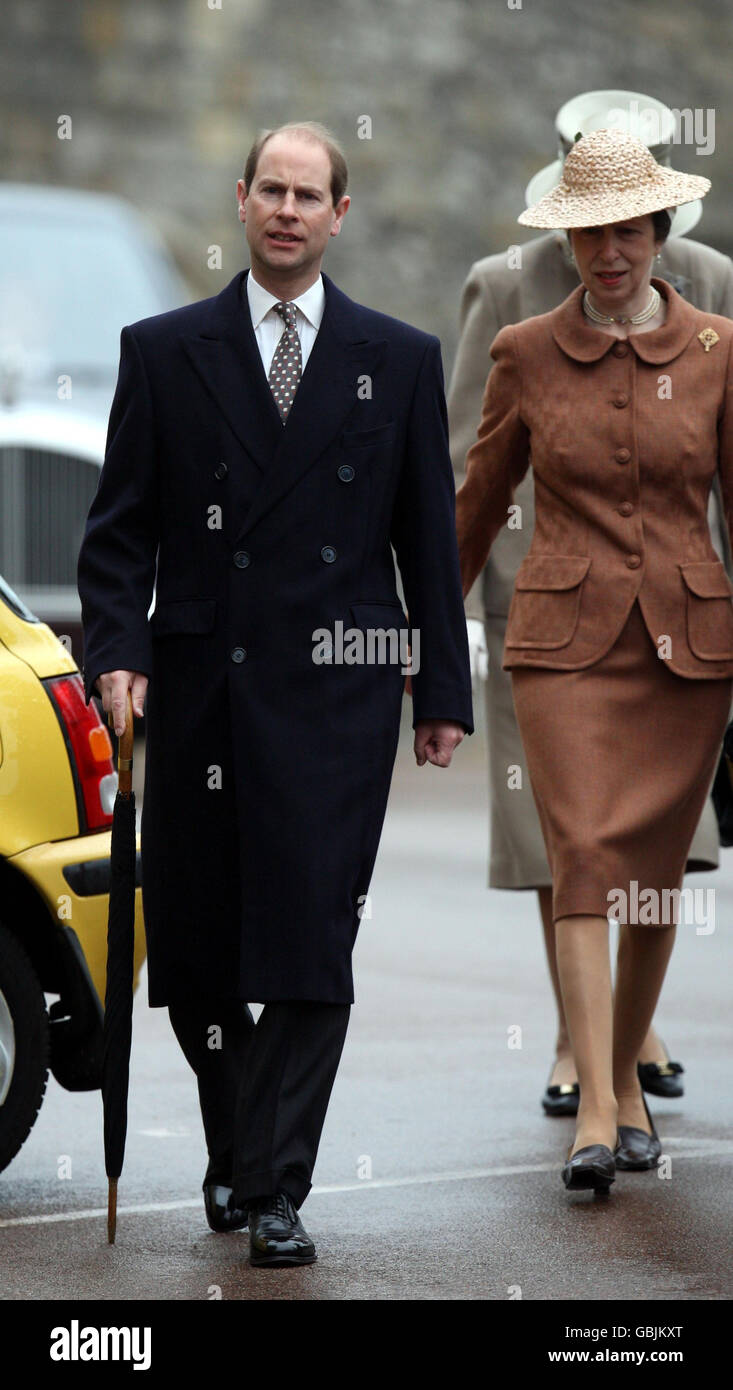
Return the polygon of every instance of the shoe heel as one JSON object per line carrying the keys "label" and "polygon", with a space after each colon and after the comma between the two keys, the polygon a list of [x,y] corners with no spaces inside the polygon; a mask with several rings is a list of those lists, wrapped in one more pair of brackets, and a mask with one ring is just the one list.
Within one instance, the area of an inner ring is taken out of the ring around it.
{"label": "shoe heel", "polygon": [[606,1146],[592,1145],[578,1151],[573,1157],[567,1161],[562,1171],[562,1178],[567,1190],[591,1190],[600,1194],[607,1195],[615,1178],[615,1166],[612,1153]]}

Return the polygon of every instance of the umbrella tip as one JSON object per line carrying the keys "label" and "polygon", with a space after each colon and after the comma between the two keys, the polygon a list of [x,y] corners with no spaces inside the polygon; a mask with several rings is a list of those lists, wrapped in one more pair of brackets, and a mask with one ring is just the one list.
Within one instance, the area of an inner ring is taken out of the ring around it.
{"label": "umbrella tip", "polygon": [[115,1244],[117,1205],[117,1178],[110,1178],[108,1188],[108,1207],[107,1224],[108,1244]]}

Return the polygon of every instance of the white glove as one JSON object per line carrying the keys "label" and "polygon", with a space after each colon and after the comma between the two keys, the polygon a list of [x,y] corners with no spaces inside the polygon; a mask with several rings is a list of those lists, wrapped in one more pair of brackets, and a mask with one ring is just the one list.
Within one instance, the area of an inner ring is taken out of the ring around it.
{"label": "white glove", "polygon": [[486,680],[488,673],[488,654],[486,643],[484,625],[479,619],[467,618],[467,631],[472,682],[477,679]]}

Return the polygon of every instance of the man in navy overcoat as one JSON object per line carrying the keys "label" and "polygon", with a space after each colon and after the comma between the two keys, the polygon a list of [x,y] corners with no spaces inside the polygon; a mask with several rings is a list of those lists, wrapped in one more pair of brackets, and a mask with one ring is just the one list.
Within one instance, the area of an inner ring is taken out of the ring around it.
{"label": "man in navy overcoat", "polygon": [[[343,154],[323,126],[307,123],[262,133],[250,152],[237,195],[252,260],[217,296],[123,327],[118,385],[110,413],[105,461],[82,541],[78,570],[85,644],[84,677],[87,704],[96,688],[121,733],[128,688],[139,716],[146,696],[147,747],[141,833],[143,897],[151,1006],[168,1006],[173,1028],[196,1075],[209,1156],[203,1192],[209,1224],[218,1231],[249,1225],[253,1264],[307,1263],[316,1251],[300,1221],[353,1000],[351,957],[380,839],[397,745],[403,689],[408,621],[396,590],[394,547],[409,616],[416,760],[446,767],[464,734],[473,732],[470,670],[457,552],[440,349],[437,338],[351,301],[321,270],[322,256],[349,208]],[[248,1004],[265,1004],[256,1025]]]}

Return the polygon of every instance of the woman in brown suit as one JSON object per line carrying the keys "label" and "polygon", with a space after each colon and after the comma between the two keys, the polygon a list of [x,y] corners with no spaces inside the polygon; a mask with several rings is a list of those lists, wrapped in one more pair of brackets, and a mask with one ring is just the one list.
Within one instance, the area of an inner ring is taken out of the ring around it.
{"label": "woman in brown suit", "polygon": [[[456,506],[464,595],[470,590],[502,525],[515,525],[512,496],[532,461],[537,513],[531,547],[517,574],[506,632],[503,668],[511,670],[514,702],[552,874],[557,965],[580,1088],[576,1135],[563,1170],[565,1185],[607,1191],[617,1169],[656,1167],[662,1149],[639,1085],[636,1062],[661,989],[679,918],[679,890],[690,845],[718,757],[733,689],[733,608],[730,583],[711,543],[706,511],[712,478],[719,468],[729,533],[733,503],[733,321],[696,310],[651,271],[670,224],[665,210],[706,194],[710,181],[661,167],[640,140],[616,130],[600,130],[579,139],[567,157],[561,185],[518,218],[527,226],[567,228],[582,283],[556,310],[503,329],[496,335],[477,440],[469,451]],[[607,918],[628,921],[612,993]]]}

